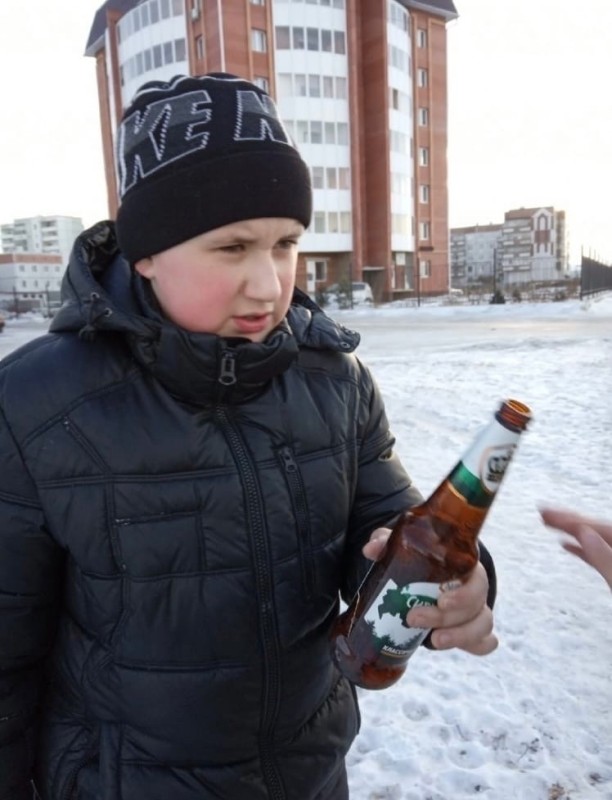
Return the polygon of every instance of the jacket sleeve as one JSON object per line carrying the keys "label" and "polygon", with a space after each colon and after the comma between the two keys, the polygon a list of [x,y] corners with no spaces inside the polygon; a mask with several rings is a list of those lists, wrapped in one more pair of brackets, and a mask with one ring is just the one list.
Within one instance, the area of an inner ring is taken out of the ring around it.
{"label": "jacket sleeve", "polygon": [[360,439],[355,492],[348,530],[347,558],[344,584],[342,588],[342,597],[347,603],[352,598],[371,563],[361,555],[361,549],[375,528],[383,526],[391,526],[402,512],[421,501],[422,497],[411,481],[394,450],[395,439],[390,431],[380,391],[368,368],[360,364],[361,373],[361,397],[358,424],[358,434]]}
{"label": "jacket sleeve", "polygon": [[37,710],[40,700],[42,665],[54,639],[61,582],[62,551],[47,532],[35,489],[4,417],[0,411],[0,800],[30,800],[33,794],[30,784],[35,751]]}
{"label": "jacket sleeve", "polygon": [[[395,440],[390,431],[380,391],[368,368],[363,367],[363,397],[360,421],[363,431],[358,464],[357,486],[350,521],[347,552],[347,566],[341,594],[346,603],[350,602],[371,563],[361,553],[361,549],[375,528],[383,526],[391,527],[403,511],[422,501],[422,496],[412,484],[399,459],[393,450]],[[488,575],[489,585],[487,604],[493,609],[496,595],[496,574],[493,559],[483,544],[479,542],[480,559]]]}

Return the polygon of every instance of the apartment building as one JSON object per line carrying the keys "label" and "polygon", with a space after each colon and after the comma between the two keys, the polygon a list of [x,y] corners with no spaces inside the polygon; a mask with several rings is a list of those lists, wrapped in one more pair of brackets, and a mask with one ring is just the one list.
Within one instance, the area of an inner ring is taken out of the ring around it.
{"label": "apartment building", "polygon": [[250,79],[273,94],[285,121],[312,172],[314,191],[314,221],[303,239],[297,279],[299,286],[314,295],[319,288],[344,279],[362,279],[371,284],[378,301],[418,294],[441,294],[448,290],[450,272],[447,185],[447,65],[446,24],[458,15],[451,0],[138,0],[108,0],[96,11],[85,52],[96,59],[105,167],[111,218],[117,210],[117,181],[114,166],[114,138],[123,110],[139,86],[147,80],[170,80],[174,75],[227,71]]}
{"label": "apartment building", "polygon": [[543,283],[556,281],[567,276],[569,252],[568,235],[565,212],[549,207],[515,209],[505,212],[503,223],[451,229],[451,269],[452,285],[457,288],[493,281],[494,274],[496,285],[510,288],[531,283]]}
{"label": "apartment building", "polygon": [[67,264],[74,240],[83,230],[83,224],[80,218],[65,216],[37,216],[26,218],[16,219],[11,223],[0,225],[0,242],[3,253],[59,254],[63,265]]}
{"label": "apartment building", "polygon": [[0,307],[6,308],[26,301],[29,308],[41,308],[47,311],[58,302],[61,282],[66,267],[62,255],[20,252],[0,253]]}
{"label": "apartment building", "polygon": [[473,283],[487,281],[492,278],[494,269],[498,262],[502,225],[489,224],[457,228],[451,228],[451,282],[453,287],[461,288]]}

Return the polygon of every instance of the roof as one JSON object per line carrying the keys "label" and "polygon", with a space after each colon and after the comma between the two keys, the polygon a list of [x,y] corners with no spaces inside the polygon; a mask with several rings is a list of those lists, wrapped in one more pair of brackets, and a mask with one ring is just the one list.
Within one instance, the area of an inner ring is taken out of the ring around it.
{"label": "roof", "polygon": [[119,12],[122,16],[137,6],[140,0],[107,0],[98,9],[95,15],[85,49],[85,55],[92,56],[100,49],[97,45],[104,37],[107,28],[106,15],[107,10],[114,10]]}
{"label": "roof", "polygon": [[500,232],[502,228],[502,224],[495,224],[491,223],[490,224],[453,228],[450,229],[451,235],[456,234],[481,233],[494,232]]}
{"label": "roof", "polygon": [[407,8],[425,12],[430,14],[442,16],[448,20],[455,19],[459,16],[453,0],[399,0]]}
{"label": "roof", "polygon": [[[93,57],[103,44],[98,45],[103,39],[107,28],[106,15],[107,10],[117,10],[122,16],[137,6],[140,0],[107,0],[99,8],[95,15],[85,49],[85,55]],[[399,0],[405,7],[442,16],[448,20],[457,18],[458,16],[453,0]]]}
{"label": "roof", "polygon": [[505,212],[505,219],[524,219],[532,217],[536,212],[544,210],[554,214],[554,208],[550,206],[541,206],[543,207],[525,208],[515,209]]}

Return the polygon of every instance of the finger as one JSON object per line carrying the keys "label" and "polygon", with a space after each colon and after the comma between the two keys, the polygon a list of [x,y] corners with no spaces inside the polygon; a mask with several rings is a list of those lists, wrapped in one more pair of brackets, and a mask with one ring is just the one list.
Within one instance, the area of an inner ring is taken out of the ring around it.
{"label": "finger", "polygon": [[379,559],[382,555],[391,532],[391,530],[387,528],[377,528],[372,533],[369,540],[362,549],[363,555],[367,558],[375,561]]}
{"label": "finger", "polygon": [[478,616],[468,622],[456,627],[434,630],[431,637],[431,643],[437,649],[443,649],[458,648],[475,655],[483,655],[493,651],[497,646],[497,638],[493,633],[493,616],[490,608],[484,607]]}
{"label": "finger", "polygon": [[582,526],[579,531],[577,537],[582,549],[580,556],[584,560],[599,572],[609,585],[612,585],[612,549],[599,535],[596,531],[591,528],[586,526]]}
{"label": "finger", "polygon": [[484,567],[479,563],[469,575],[465,583],[451,582],[449,589],[449,583],[441,585],[441,592],[436,605],[430,606],[420,606],[411,610],[407,617],[408,624],[414,627],[433,628],[447,628],[461,625],[475,618],[486,604],[488,589],[488,578]]}
{"label": "finger", "polygon": [[607,543],[612,545],[612,526],[608,523],[568,510],[544,507],[539,509],[541,517],[545,525],[564,531],[569,534],[576,537],[581,527],[585,525],[594,529],[598,534],[602,536]]}

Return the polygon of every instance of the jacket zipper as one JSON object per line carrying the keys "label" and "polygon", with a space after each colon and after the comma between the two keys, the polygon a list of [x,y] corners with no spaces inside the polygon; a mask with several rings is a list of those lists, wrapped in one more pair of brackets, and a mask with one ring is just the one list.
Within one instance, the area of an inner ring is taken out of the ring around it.
{"label": "jacket zipper", "polygon": [[264,683],[262,721],[261,725],[262,737],[260,752],[263,774],[269,788],[271,800],[285,800],[284,789],[274,760],[271,743],[280,700],[280,662],[277,631],[274,617],[273,584],[259,486],[254,465],[239,431],[231,420],[225,407],[217,406],[216,415],[236,461],[241,482],[245,492],[246,507],[250,538],[253,544],[253,551],[256,587],[261,625],[261,633],[264,650]]}
{"label": "jacket zipper", "polygon": [[286,446],[279,451],[293,505],[298,532],[298,545],[300,552],[300,561],[304,591],[307,599],[311,598],[315,591],[315,578],[311,538],[310,520],[303,481],[299,468],[291,448]]}
{"label": "jacket zipper", "polygon": [[224,386],[231,386],[237,382],[235,361],[236,359],[235,354],[229,350],[225,350],[222,354],[218,381]]}

